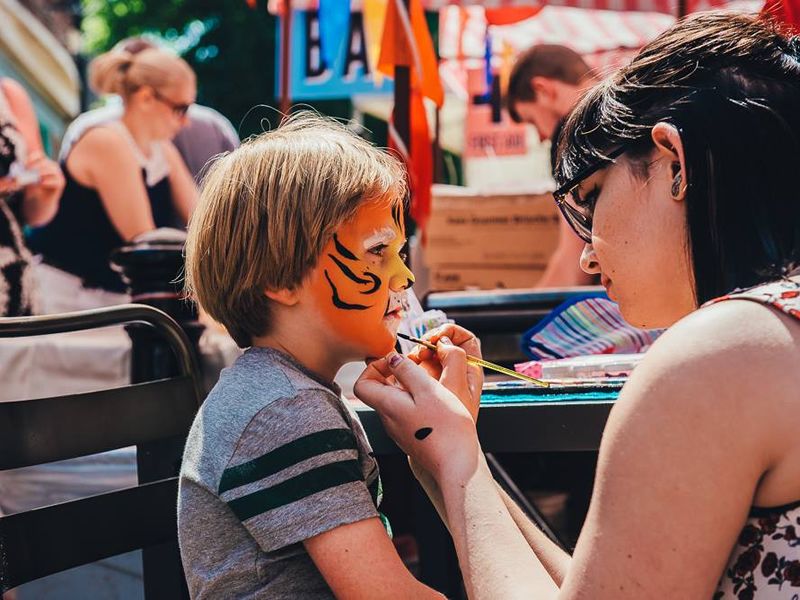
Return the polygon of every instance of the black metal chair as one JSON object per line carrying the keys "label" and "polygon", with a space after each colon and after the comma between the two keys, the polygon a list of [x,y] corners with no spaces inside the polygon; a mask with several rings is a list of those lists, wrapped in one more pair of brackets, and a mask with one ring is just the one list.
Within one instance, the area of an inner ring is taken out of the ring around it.
{"label": "black metal chair", "polygon": [[0,338],[30,336],[77,331],[127,323],[145,324],[155,329],[170,345],[178,362],[177,376],[94,392],[0,403],[0,470],[37,465],[135,445],[137,449],[138,486],[0,517],[0,593],[48,575],[142,548],[145,596],[149,600],[164,598],[189,598],[177,546],[176,507],[178,475],[184,441],[202,398],[197,376],[198,370],[189,340],[178,324],[167,314],[150,306],[133,304],[58,315],[0,319]]}

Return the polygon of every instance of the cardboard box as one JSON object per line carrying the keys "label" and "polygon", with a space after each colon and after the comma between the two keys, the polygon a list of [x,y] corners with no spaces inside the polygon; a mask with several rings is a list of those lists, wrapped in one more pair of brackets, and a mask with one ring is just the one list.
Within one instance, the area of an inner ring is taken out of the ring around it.
{"label": "cardboard box", "polygon": [[435,185],[433,190],[431,215],[426,228],[426,244],[423,250],[424,260],[430,271],[430,289],[438,290],[474,287],[485,289],[496,287],[531,287],[540,277],[558,243],[560,216],[550,193],[533,191],[505,192],[483,192],[468,188]]}
{"label": "cardboard box", "polygon": [[543,272],[544,268],[525,267],[504,269],[496,268],[483,268],[468,265],[464,266],[434,266],[429,269],[427,283],[430,291],[446,291],[472,289],[523,288],[529,288],[535,286]]}

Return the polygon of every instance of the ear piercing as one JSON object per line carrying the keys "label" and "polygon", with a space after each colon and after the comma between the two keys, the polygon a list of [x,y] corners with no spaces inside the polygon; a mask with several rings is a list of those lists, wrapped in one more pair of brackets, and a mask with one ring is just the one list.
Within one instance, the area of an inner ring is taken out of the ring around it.
{"label": "ear piercing", "polygon": [[679,172],[675,177],[672,184],[671,189],[671,195],[676,198],[680,195],[680,188],[682,181],[682,177]]}

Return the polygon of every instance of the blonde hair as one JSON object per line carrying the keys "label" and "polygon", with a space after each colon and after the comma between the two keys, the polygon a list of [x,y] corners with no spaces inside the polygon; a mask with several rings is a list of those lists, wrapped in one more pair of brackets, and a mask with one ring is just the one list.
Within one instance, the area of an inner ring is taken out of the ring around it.
{"label": "blonde hair", "polygon": [[167,51],[157,48],[148,48],[134,54],[123,50],[113,50],[100,55],[91,61],[88,75],[89,85],[97,94],[117,94],[126,99],[144,85],[159,90],[163,90],[185,81],[195,82],[195,74],[189,65],[181,58]]}
{"label": "blonde hair", "polygon": [[276,130],[253,137],[232,152],[217,159],[204,178],[200,200],[190,221],[185,251],[187,293],[213,318],[223,324],[240,347],[251,346],[253,337],[268,333],[270,322],[270,302],[264,290],[295,289],[315,265],[324,247],[337,229],[354,216],[358,208],[366,202],[384,200],[394,206],[402,204],[406,195],[405,171],[397,159],[360,138],[335,121],[309,112],[295,114]]}

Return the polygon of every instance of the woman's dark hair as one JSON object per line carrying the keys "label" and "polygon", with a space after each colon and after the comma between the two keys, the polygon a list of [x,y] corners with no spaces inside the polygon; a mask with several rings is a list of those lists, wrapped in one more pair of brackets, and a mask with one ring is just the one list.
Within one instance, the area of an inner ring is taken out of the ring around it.
{"label": "woman's dark hair", "polygon": [[637,173],[647,173],[646,161],[653,151],[651,128],[658,122],[669,122],[679,130],[684,148],[687,221],[696,299],[699,304],[737,288],[781,277],[797,266],[800,258],[800,65],[800,40],[783,36],[776,25],[756,16],[710,11],[685,18],[642,49],[630,64],[588,93],[570,115],[560,136],[555,176],[560,185],[584,166],[604,160],[609,152],[624,145]]}

